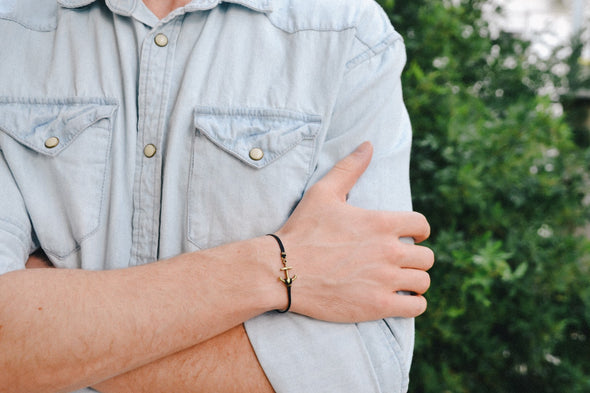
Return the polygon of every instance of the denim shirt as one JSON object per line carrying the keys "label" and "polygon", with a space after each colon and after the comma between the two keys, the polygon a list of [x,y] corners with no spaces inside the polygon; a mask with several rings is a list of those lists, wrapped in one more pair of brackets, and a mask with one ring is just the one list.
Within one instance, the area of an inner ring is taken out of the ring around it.
{"label": "denim shirt", "polygon": [[[29,253],[41,247],[56,267],[95,270],[125,268],[279,230],[306,190],[338,161],[366,139],[372,141],[376,151],[370,167],[350,193],[349,203],[369,209],[411,210],[408,167],[412,132],[402,98],[399,76],[405,62],[404,44],[381,9],[371,0],[195,0],[159,21],[140,0],[0,0],[0,235],[0,273],[23,268]],[[413,319],[394,318],[359,324],[337,324],[318,321],[296,314],[271,312],[244,323],[257,357],[277,392],[406,392],[413,345]]]}

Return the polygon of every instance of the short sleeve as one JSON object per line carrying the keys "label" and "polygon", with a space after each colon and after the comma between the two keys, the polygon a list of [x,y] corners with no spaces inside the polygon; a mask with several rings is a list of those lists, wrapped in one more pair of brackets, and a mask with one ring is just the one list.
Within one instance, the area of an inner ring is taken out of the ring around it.
{"label": "short sleeve", "polygon": [[24,269],[26,261],[31,252],[36,248],[33,239],[31,225],[19,190],[6,163],[2,150],[0,150],[0,275],[15,270]]}

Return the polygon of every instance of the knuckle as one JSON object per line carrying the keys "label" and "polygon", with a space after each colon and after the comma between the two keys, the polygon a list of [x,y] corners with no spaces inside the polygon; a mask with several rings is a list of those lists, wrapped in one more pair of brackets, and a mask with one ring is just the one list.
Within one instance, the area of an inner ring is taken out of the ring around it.
{"label": "knuckle", "polygon": [[396,265],[400,265],[405,264],[404,262],[409,260],[411,257],[410,253],[413,249],[409,247],[403,247],[403,244],[399,242],[394,242],[390,254],[393,261]]}
{"label": "knuckle", "polygon": [[386,232],[389,236],[390,219],[389,215],[385,212],[378,210],[367,210],[367,217],[370,223],[374,225],[376,230]]}
{"label": "knuckle", "polygon": [[373,300],[373,304],[376,306],[375,311],[379,313],[385,313],[385,311],[389,309],[390,305],[389,297],[387,293],[383,293],[379,292],[380,293],[375,293]]}

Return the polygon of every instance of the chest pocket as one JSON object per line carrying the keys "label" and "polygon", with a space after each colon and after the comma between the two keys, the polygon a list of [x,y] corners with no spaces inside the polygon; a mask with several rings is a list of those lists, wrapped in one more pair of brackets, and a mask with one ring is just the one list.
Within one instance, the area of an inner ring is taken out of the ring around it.
{"label": "chest pocket", "polygon": [[321,123],[320,116],[273,109],[221,109],[200,107],[195,110],[194,119],[195,131],[192,148],[192,158],[187,200],[188,240],[199,248],[209,248],[231,241],[241,240],[276,230],[286,219],[301,197],[314,167],[315,145]]}
{"label": "chest pocket", "polygon": [[70,101],[50,102],[0,102],[0,147],[24,199],[36,234],[45,252],[57,258],[63,258],[80,248],[81,243],[95,233],[100,223],[110,146],[112,122],[116,107],[115,103]]}

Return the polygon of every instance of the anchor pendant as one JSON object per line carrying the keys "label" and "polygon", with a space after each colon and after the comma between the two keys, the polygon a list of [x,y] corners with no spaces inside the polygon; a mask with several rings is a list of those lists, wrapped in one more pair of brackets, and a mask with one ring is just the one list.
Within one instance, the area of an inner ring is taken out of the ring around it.
{"label": "anchor pendant", "polygon": [[279,280],[283,282],[287,287],[290,287],[295,279],[297,278],[297,274],[292,277],[289,276],[289,270],[291,270],[293,268],[291,267],[286,266],[280,269],[280,270],[285,272],[285,278],[280,278],[279,276]]}

